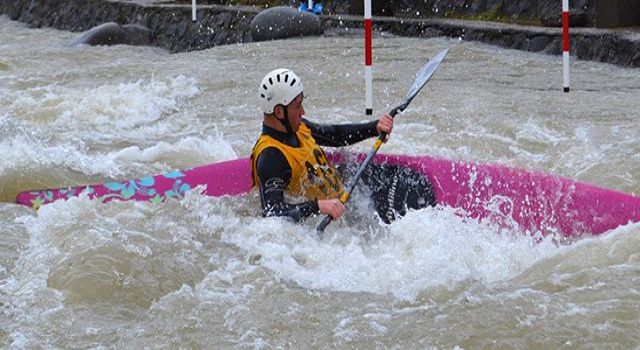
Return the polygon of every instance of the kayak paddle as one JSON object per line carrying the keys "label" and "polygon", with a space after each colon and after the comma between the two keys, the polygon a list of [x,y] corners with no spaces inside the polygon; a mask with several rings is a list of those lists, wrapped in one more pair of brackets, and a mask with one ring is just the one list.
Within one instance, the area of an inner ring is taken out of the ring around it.
{"label": "kayak paddle", "polygon": [[[447,54],[449,49],[443,49],[423,66],[417,74],[415,79],[406,94],[404,102],[393,109],[389,113],[392,118],[406,109],[413,99],[421,90],[426,84],[437,69]],[[360,178],[374,156],[385,141],[386,133],[381,133],[363,163],[361,164],[346,191],[342,193],[339,199],[342,203],[346,203],[349,199],[351,194],[356,187]],[[333,218],[328,214],[318,226],[316,230],[319,238],[322,239],[325,228],[329,225]]]}

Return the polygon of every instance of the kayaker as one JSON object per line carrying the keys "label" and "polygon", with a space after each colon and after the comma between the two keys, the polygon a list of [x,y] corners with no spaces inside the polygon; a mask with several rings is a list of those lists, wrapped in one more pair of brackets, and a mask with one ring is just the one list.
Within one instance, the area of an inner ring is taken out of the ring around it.
{"label": "kayaker", "polygon": [[[393,128],[393,118],[385,112],[379,120],[355,124],[326,125],[313,122],[305,118],[303,85],[299,76],[289,69],[278,69],[266,74],[259,87],[259,98],[263,116],[263,125],[262,132],[253,149],[251,157],[253,185],[259,187],[263,216],[287,216],[297,221],[318,213],[331,215],[335,220],[341,217],[345,211],[345,206],[338,198],[343,189],[343,183],[340,175],[336,169],[327,159],[325,152],[320,146],[338,147],[350,145],[369,138],[378,136],[381,131],[389,135]],[[295,199],[285,201],[285,194]]]}

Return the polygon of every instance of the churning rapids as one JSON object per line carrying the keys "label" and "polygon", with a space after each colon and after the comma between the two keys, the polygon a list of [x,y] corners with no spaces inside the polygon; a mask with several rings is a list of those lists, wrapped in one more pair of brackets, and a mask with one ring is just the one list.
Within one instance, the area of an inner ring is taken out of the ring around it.
{"label": "churning rapids", "polygon": [[[191,192],[184,199],[159,205],[117,202],[102,204],[82,198],[51,204],[37,212],[11,203],[21,190],[117,180],[247,156],[261,128],[255,90],[264,73],[279,67],[291,67],[304,78],[308,118],[335,123],[365,120],[362,37],[338,36],[225,46],[197,52],[170,54],[158,48],[124,46],[68,48],[64,45],[78,34],[48,29],[31,29],[0,16],[0,343],[0,347],[17,348],[364,348],[633,348],[640,344],[640,226],[631,224],[597,237],[586,236],[568,244],[549,237],[542,241],[463,219],[451,208],[439,207],[413,212],[388,227],[377,222],[365,193],[357,194],[345,219],[329,227],[324,242],[315,238],[316,217],[298,226],[280,218],[261,219],[257,194],[231,198],[210,198]],[[455,39],[418,39],[381,36],[374,39],[376,115],[400,102],[417,69],[444,46],[452,49],[437,73],[396,124],[393,137],[381,152],[430,155],[503,164],[548,172],[631,193],[640,193],[640,70],[582,61],[572,63],[572,93],[563,95],[561,58],[508,50]],[[348,151],[367,151],[372,142],[364,142]]]}

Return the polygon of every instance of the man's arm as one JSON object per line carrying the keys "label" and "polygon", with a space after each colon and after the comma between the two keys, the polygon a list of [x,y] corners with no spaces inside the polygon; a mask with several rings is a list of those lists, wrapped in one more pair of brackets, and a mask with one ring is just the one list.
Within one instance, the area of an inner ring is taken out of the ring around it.
{"label": "man's arm", "polygon": [[303,121],[309,128],[318,145],[324,146],[335,147],[347,146],[378,135],[377,127],[378,121],[374,121],[355,124],[348,124],[332,125],[318,124],[303,118]]}
{"label": "man's arm", "polygon": [[291,180],[291,168],[282,152],[275,148],[269,147],[262,151],[258,157],[257,162],[257,175],[258,173],[262,212],[263,216],[286,216],[290,217],[297,222],[314,214],[320,213],[317,201],[313,200],[298,204],[289,204],[284,201],[284,191]]}

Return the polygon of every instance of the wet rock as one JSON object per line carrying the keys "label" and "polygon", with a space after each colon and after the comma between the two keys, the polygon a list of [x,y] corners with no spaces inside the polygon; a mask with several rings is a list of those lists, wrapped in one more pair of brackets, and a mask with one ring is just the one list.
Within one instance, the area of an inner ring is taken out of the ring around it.
{"label": "wet rock", "polygon": [[301,12],[296,9],[288,7],[275,7],[263,11],[256,15],[250,24],[251,30],[251,34],[253,41],[262,41],[280,39],[302,36],[313,36],[322,35],[323,31],[320,20],[315,14]]}
{"label": "wet rock", "polygon": [[529,42],[528,51],[536,52],[540,52],[545,50],[552,40],[552,38],[548,36],[536,36],[532,38],[531,38]]}
{"label": "wet rock", "polygon": [[148,45],[150,42],[150,30],[145,27],[138,25],[126,25],[122,26],[114,22],[108,22],[93,28],[85,32],[69,43],[69,46],[76,46],[82,44],[93,45],[115,45],[119,44],[134,45]]}
{"label": "wet rock", "polygon": [[[573,10],[569,12],[569,22],[571,27],[585,27],[590,25],[590,20],[588,15],[586,11],[580,10]],[[562,21],[562,17],[561,13],[554,12],[554,13],[543,15],[540,19],[543,25],[547,27],[560,27],[563,25]]]}

